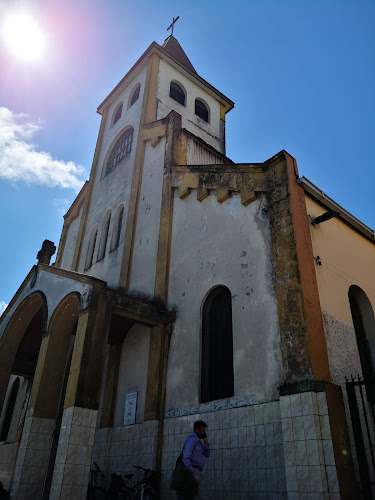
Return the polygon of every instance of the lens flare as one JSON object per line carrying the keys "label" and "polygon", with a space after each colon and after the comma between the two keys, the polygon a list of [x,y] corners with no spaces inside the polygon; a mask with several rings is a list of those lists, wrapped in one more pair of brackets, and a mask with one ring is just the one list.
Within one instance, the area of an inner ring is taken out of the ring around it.
{"label": "lens flare", "polygon": [[5,44],[14,56],[24,61],[36,61],[42,59],[45,49],[45,37],[36,21],[28,13],[22,12],[10,13],[5,19],[2,28],[2,36]]}

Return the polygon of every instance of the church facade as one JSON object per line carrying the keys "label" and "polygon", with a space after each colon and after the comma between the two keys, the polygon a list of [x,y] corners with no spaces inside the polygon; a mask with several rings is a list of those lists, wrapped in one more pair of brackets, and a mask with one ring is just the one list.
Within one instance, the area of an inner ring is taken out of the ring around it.
{"label": "church facade", "polygon": [[[0,479],[15,499],[57,499],[86,498],[90,467],[94,460],[105,473],[107,487],[112,472],[131,473],[134,465],[161,470],[161,498],[174,498],[169,486],[171,471],[195,420],[205,420],[212,452],[204,474],[208,499],[272,498],[309,499],[360,498],[360,494],[374,488],[374,476],[369,457],[368,478],[362,477],[345,378],[359,374],[368,382],[374,378],[375,356],[374,233],[298,173],[296,160],[284,150],[262,163],[234,164],[225,154],[225,117],[235,104],[200,76],[173,35],[161,46],[154,42],[97,109],[102,118],[90,176],[65,216],[55,264],[49,265],[55,244],[45,241],[35,264],[0,319]],[[365,404],[373,433],[373,392],[367,382]],[[365,438],[365,457],[370,448]]]}

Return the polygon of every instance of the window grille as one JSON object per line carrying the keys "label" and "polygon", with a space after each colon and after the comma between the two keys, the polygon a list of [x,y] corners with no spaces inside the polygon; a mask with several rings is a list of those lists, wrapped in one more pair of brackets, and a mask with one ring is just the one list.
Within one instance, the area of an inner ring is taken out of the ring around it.
{"label": "window grille", "polygon": [[140,93],[140,86],[138,86],[134,92],[131,99],[130,106],[131,106],[138,100]]}
{"label": "window grille", "polygon": [[203,102],[197,99],[195,101],[195,114],[204,120],[204,121],[209,122],[209,114],[208,109]]}
{"label": "window grille", "polygon": [[121,104],[116,112],[115,116],[114,117],[114,122],[113,122],[114,124],[121,118],[123,105]]}
{"label": "window grille", "polygon": [[130,155],[134,129],[131,127],[124,132],[118,140],[112,149],[107,163],[106,170],[106,175],[113,171],[120,162],[126,157]]}
{"label": "window grille", "polygon": [[170,87],[170,97],[182,105],[185,106],[185,94],[183,90],[177,83],[173,82],[171,82]]}

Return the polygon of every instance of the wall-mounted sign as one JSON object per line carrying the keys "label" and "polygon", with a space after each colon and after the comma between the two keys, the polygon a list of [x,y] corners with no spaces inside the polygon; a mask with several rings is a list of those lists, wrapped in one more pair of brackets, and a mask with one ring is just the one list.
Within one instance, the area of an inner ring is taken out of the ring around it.
{"label": "wall-mounted sign", "polygon": [[136,418],[137,393],[136,390],[135,392],[127,393],[126,395],[125,408],[124,421],[124,425],[130,425],[135,424]]}

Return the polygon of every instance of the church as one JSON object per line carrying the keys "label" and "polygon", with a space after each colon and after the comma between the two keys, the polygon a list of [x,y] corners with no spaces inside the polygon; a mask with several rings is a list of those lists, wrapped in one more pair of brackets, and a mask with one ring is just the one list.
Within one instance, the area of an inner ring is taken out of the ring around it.
{"label": "church", "polygon": [[374,438],[375,306],[375,235],[371,230],[298,172],[296,159],[284,150],[262,163],[235,163],[226,156],[225,120],[235,103],[200,76],[173,34],[161,46],[154,41],[97,109],[101,120],[90,176],[65,216],[55,262],[50,264],[57,247],[46,239],[34,265],[0,318],[0,479],[13,499],[85,499],[92,465],[95,460],[104,473],[103,487],[108,487],[112,471],[123,474],[134,473],[133,464],[161,471],[160,499],[176,498],[169,481],[177,458],[195,420],[205,420],[211,451],[204,473],[208,499],[334,499],[373,498],[375,494],[373,451]]}

